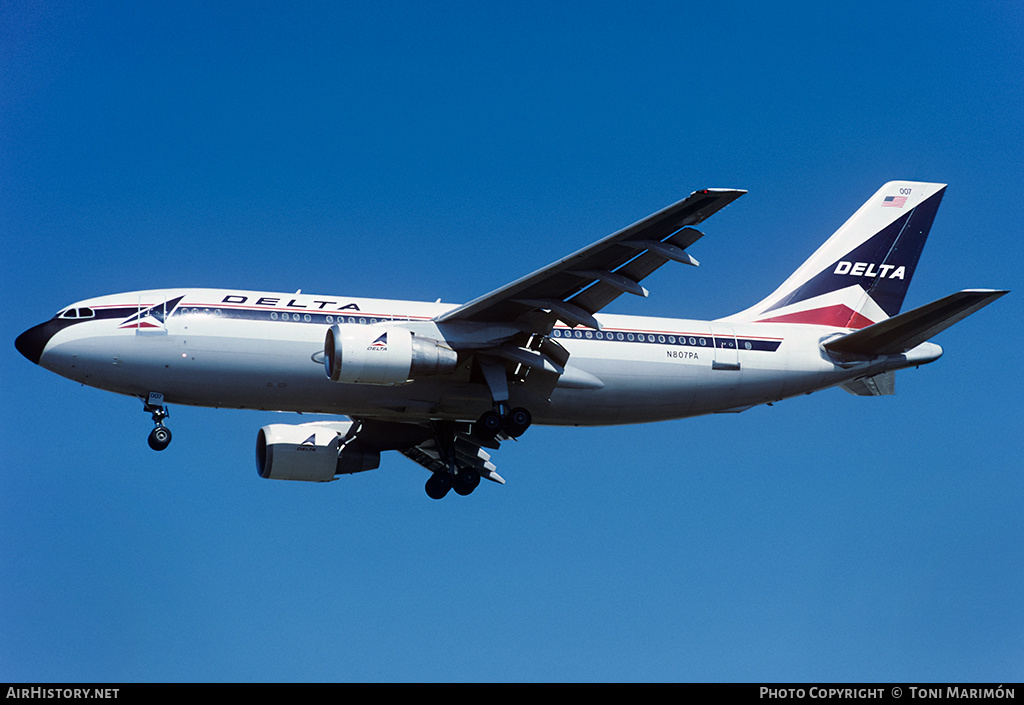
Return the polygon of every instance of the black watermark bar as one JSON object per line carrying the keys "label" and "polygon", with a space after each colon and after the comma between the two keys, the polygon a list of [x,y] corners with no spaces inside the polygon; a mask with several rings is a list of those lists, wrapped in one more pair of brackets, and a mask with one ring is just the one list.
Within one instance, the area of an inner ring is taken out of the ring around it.
{"label": "black watermark bar", "polygon": [[[803,701],[818,702],[869,701],[893,703],[906,702],[982,701],[987,702],[1024,700],[1024,689],[1018,683],[705,683],[669,683],[680,694],[735,699],[745,701]],[[219,683],[180,683],[46,684],[32,683],[0,684],[0,693],[6,702],[35,700],[106,701],[134,702],[145,698],[148,703],[154,696],[177,690],[181,693],[190,688],[202,688],[207,695],[217,687],[229,687],[236,697],[241,689],[254,688],[254,695],[267,696],[274,687],[287,688],[291,696],[306,683]],[[331,683],[316,683],[308,687],[322,687]]]}

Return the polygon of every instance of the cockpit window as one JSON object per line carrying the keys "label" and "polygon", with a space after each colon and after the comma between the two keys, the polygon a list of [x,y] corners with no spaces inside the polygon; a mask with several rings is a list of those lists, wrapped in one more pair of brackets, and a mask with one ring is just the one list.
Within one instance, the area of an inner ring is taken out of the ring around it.
{"label": "cockpit window", "polygon": [[80,308],[70,308],[58,314],[58,318],[74,320],[92,318],[95,316],[93,309],[86,307]]}

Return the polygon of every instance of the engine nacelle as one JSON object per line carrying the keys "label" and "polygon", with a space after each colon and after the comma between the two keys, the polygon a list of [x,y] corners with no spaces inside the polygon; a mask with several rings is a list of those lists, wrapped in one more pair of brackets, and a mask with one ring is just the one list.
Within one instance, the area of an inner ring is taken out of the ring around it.
{"label": "engine nacelle", "polygon": [[380,463],[380,451],[364,449],[357,439],[342,447],[342,443],[352,426],[352,422],[318,422],[299,425],[273,424],[261,428],[258,434],[256,448],[256,460],[258,473],[262,478],[273,479],[323,482],[332,481],[337,474],[349,474],[378,468]]}
{"label": "engine nacelle", "polygon": [[456,352],[446,345],[435,340],[421,337],[404,328],[351,324],[335,324],[328,329],[325,340],[325,369],[328,377],[334,382],[385,385],[403,384],[413,379],[452,372],[457,367],[458,359]]}

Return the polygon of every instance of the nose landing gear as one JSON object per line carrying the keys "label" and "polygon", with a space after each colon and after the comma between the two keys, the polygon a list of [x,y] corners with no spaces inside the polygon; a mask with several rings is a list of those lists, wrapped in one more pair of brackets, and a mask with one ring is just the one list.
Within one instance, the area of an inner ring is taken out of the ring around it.
{"label": "nose landing gear", "polygon": [[150,394],[148,401],[144,402],[144,410],[150,413],[155,426],[148,436],[148,444],[154,451],[161,451],[165,449],[171,441],[172,437],[171,431],[163,424],[165,418],[169,417],[169,413],[165,408],[162,403],[163,398],[162,394]]}
{"label": "nose landing gear", "polygon": [[148,445],[154,450],[159,451],[165,449],[170,443],[172,435],[169,429],[162,425],[157,425],[151,432],[148,437]]}

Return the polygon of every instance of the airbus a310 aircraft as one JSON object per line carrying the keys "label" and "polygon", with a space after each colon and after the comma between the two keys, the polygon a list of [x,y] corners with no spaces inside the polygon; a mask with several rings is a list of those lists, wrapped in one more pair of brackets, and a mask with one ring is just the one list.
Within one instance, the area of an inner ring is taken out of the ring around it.
{"label": "airbus a310 aircraft", "polygon": [[504,484],[486,450],[523,434],[532,423],[573,426],[641,423],[744,409],[835,386],[857,395],[893,394],[895,371],[935,361],[943,351],[928,339],[1008,292],[1001,290],[965,290],[900,314],[906,293],[946,185],[895,180],[883,186],[770,296],[740,313],[710,321],[600,314],[621,294],[648,296],[640,282],[668,261],[697,265],[687,250],[703,236],[694,227],[745,193],[741,190],[707,188],[533,273],[462,305],[221,289],[161,289],[103,296],[74,303],[16,338],[16,348],[32,362],[80,383],[141,399],[155,423],[148,444],[160,451],[170,442],[165,403],[348,416],[348,420],[263,426],[256,437],[257,470],[263,478],[322,482],[379,467],[382,451],[397,450],[431,472],[425,488],[430,497],[471,493],[483,478]]}

